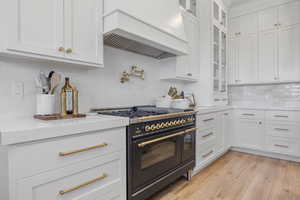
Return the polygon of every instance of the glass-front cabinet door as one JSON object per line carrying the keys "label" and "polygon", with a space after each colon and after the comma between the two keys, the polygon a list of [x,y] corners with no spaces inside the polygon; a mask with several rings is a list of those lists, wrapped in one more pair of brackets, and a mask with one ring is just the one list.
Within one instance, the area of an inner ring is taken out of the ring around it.
{"label": "glass-front cabinet door", "polygon": [[220,29],[215,25],[214,24],[213,33],[213,53],[213,87],[214,93],[219,92],[220,88]]}
{"label": "glass-front cabinet door", "polygon": [[226,93],[227,91],[227,58],[227,51],[226,53],[227,45],[227,38],[226,33],[222,31],[221,36],[221,68],[221,80],[220,84],[222,85],[220,87],[221,91],[219,92],[223,93]]}

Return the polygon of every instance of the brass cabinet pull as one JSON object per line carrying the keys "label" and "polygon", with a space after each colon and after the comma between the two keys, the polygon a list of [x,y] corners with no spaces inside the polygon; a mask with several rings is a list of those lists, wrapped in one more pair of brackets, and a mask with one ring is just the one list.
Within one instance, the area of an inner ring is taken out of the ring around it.
{"label": "brass cabinet pull", "polygon": [[201,156],[204,158],[208,157],[210,155],[214,152],[212,149],[211,151]]}
{"label": "brass cabinet pull", "polygon": [[214,118],[209,118],[211,119],[206,119],[202,121],[205,122],[206,122],[214,120]]}
{"label": "brass cabinet pull", "polygon": [[284,148],[288,148],[290,147],[286,145],[282,145],[276,144],[273,146]]}
{"label": "brass cabinet pull", "polygon": [[241,115],[245,116],[255,116],[255,114],[245,113]]}
{"label": "brass cabinet pull", "polygon": [[274,130],[279,131],[289,131],[289,129],[279,128],[274,128]]}
{"label": "brass cabinet pull", "polygon": [[60,196],[61,195],[64,195],[68,193],[72,192],[81,188],[89,185],[101,180],[105,179],[108,175],[105,173],[99,177],[96,178],[81,184],[72,188],[65,190],[64,190],[59,191]]}
{"label": "brass cabinet pull", "polygon": [[274,115],[274,117],[279,118],[288,118],[288,116],[284,115]]}
{"label": "brass cabinet pull", "polygon": [[70,48],[69,47],[66,51],[66,53],[70,54],[71,53],[74,51]]}
{"label": "brass cabinet pull", "polygon": [[207,134],[202,136],[204,138],[208,137],[214,134],[212,133],[214,132],[211,132]]}
{"label": "brass cabinet pull", "polygon": [[59,47],[58,51],[61,52],[65,52],[65,48],[63,47]]}
{"label": "brass cabinet pull", "polygon": [[60,151],[59,156],[66,156],[82,152],[91,150],[99,148],[102,148],[108,146],[108,144],[106,143],[102,143],[104,144],[101,144],[85,148],[81,149],[68,152],[61,152]]}
{"label": "brass cabinet pull", "polygon": [[165,140],[171,138],[181,135],[188,134],[186,133],[192,132],[197,130],[197,128],[190,128],[192,129],[188,129],[184,131],[177,132],[177,133],[165,136],[155,139],[145,142],[138,144],[138,148],[139,146],[140,148],[150,144]]}

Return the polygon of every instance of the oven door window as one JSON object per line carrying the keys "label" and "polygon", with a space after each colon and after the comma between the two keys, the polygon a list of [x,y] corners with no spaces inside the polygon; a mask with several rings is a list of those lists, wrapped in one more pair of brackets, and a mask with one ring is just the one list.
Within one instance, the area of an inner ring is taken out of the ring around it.
{"label": "oven door window", "polygon": [[161,138],[158,136],[154,138],[150,138],[147,140],[143,140],[134,142],[133,153],[133,180],[134,178],[133,185],[135,190],[142,187],[143,185],[147,184],[163,175],[163,174],[177,166],[180,162],[181,158],[181,136],[172,137],[162,140],[147,144],[148,145],[140,146],[139,144],[150,141],[154,139]]}
{"label": "oven door window", "polygon": [[173,141],[167,140],[169,141],[164,141],[160,143],[157,143],[153,145],[145,146],[141,151],[141,168],[142,170],[155,165],[156,164],[169,159],[176,156],[176,142],[174,139]]}

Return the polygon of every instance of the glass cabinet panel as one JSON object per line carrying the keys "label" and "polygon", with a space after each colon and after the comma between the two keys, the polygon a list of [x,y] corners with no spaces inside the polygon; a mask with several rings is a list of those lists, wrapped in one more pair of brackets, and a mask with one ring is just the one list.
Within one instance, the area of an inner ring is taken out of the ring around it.
{"label": "glass cabinet panel", "polygon": [[213,87],[215,92],[217,92],[219,91],[220,79],[220,31],[218,27],[216,26],[214,26],[214,31],[213,35],[214,37],[213,42],[214,40],[213,49],[213,65],[214,81],[214,85]]}
{"label": "glass cabinet panel", "polygon": [[191,13],[196,16],[197,0],[179,0],[181,7],[182,7]]}
{"label": "glass cabinet panel", "polygon": [[225,28],[227,25],[227,15],[223,9],[222,12],[221,25],[223,25]]}
{"label": "glass cabinet panel", "polygon": [[219,5],[215,2],[214,1],[213,8],[213,15],[215,19],[215,20],[219,21],[220,17],[220,9]]}
{"label": "glass cabinet panel", "polygon": [[222,32],[221,35],[221,40],[222,45],[221,50],[221,91],[222,93],[227,91],[227,82],[226,84],[227,76],[227,62],[226,58],[227,54],[226,50],[227,48],[227,42],[226,33]]}

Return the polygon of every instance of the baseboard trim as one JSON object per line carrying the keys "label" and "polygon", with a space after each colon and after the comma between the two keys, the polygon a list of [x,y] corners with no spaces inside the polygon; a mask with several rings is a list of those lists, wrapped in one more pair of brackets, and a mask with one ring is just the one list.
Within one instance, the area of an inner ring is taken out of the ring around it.
{"label": "baseboard trim", "polygon": [[300,162],[300,158],[293,156],[286,155],[275,153],[268,152],[256,150],[249,149],[245,148],[235,147],[231,147],[230,150],[239,152],[251,154],[256,155],[267,157],[275,159],[285,160],[289,161]]}

